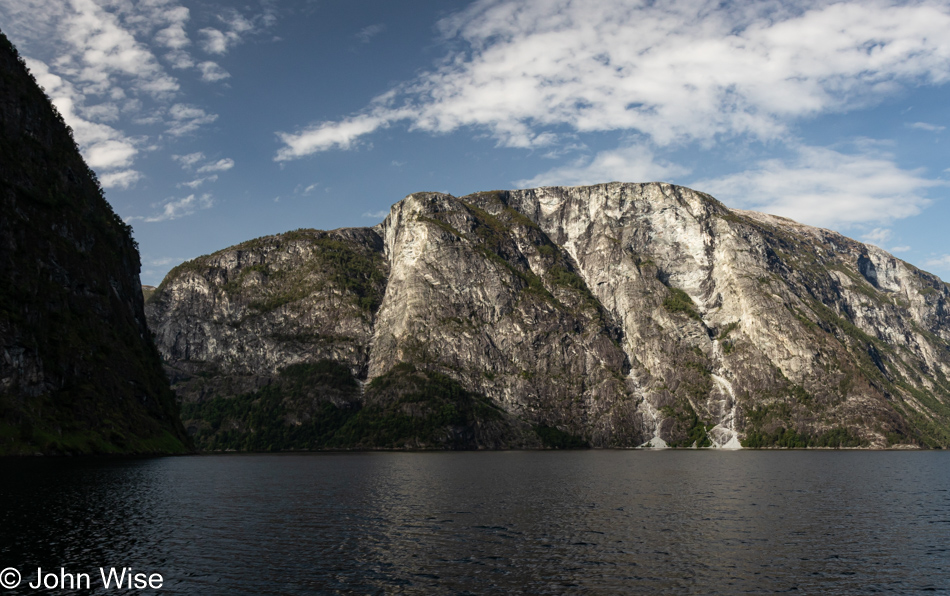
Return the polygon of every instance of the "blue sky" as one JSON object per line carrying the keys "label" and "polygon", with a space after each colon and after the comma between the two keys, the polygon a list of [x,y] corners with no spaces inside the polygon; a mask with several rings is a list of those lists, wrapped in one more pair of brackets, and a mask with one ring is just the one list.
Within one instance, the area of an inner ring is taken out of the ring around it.
{"label": "blue sky", "polygon": [[709,192],[729,206],[771,212],[869,241],[920,267],[950,280],[950,161],[946,147],[950,129],[950,2],[699,1],[637,2],[623,0],[305,1],[248,0],[240,3],[169,0],[0,0],[0,28],[17,45],[33,72],[66,119],[115,210],[131,224],[142,251],[142,282],[154,285],[177,263],[252,238],[303,227],[323,229],[378,224],[392,204],[411,192],[431,190],[460,195],[481,190],[621,181],[667,181]]}

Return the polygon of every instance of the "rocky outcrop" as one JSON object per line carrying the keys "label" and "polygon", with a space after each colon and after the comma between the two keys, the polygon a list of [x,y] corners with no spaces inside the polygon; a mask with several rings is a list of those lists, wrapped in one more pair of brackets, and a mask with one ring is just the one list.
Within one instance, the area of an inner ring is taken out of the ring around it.
{"label": "rocky outcrop", "polygon": [[0,283],[0,454],[45,453],[166,453],[187,451],[189,440],[179,420],[178,408],[146,324],[139,278],[139,255],[128,226],[115,215],[103,196],[93,172],[84,163],[66,125],[29,74],[12,45],[0,34]]}
{"label": "rocky outcrop", "polygon": [[[327,361],[343,364],[366,389],[348,404],[354,410],[399,402],[383,417],[419,420],[433,416],[412,409],[409,389],[385,401],[379,389],[407,365],[417,374],[458,384],[454,391],[500,411],[469,409],[499,421],[486,436],[487,420],[477,414],[442,425],[425,440],[395,439],[384,446],[445,447],[450,436],[469,436],[454,446],[477,447],[548,445],[765,447],[950,446],[950,289],[945,283],[874,247],[781,218],[729,209],[708,195],[670,184],[613,184],[481,193],[460,198],[437,193],[417,193],[395,204],[384,222],[372,229],[298,232],[259,239],[190,262],[171,272],[149,301],[147,313],[196,430],[210,404],[270,388],[288,364]],[[227,424],[258,433],[236,413]],[[316,446],[347,443],[339,435]],[[355,442],[363,446],[380,445],[364,436]]]}

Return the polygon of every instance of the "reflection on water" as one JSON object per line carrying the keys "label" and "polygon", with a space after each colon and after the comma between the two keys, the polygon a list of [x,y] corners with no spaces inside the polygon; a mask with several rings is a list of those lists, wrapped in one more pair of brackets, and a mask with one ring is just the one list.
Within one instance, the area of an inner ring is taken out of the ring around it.
{"label": "reflection on water", "polygon": [[167,594],[464,593],[670,593],[723,594],[777,592],[865,594],[876,591],[950,590],[950,454],[887,452],[681,452],[586,451],[582,452],[396,453],[210,456],[129,460],[41,459],[0,461],[0,567],[15,567],[34,576],[36,568],[92,573],[109,565],[163,574]]}

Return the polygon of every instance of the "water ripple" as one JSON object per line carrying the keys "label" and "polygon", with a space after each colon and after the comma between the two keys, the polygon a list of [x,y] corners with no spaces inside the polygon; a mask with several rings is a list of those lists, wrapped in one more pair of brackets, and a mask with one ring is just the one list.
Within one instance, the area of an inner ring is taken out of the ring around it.
{"label": "water ripple", "polygon": [[35,573],[35,568],[91,572],[102,566],[123,566],[164,575],[167,594],[326,594],[647,593],[720,594],[783,592],[838,594],[950,590],[950,482],[948,454],[887,452],[742,452],[738,453],[590,451],[586,452],[404,453],[214,456],[125,460],[8,460],[0,462],[2,477],[16,479],[0,488],[0,564]]}

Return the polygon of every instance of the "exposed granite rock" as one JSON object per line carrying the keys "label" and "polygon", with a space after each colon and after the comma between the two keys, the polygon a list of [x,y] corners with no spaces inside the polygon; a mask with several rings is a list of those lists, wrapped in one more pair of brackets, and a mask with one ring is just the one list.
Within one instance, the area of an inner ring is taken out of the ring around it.
{"label": "exposed granite rock", "polygon": [[6,37],[0,34],[0,283],[0,454],[47,453],[162,453],[186,451],[189,440],[179,420],[178,409],[147,327],[139,278],[139,255],[128,226],[117,217],[103,196],[94,174],[84,163],[66,125],[26,69]]}
{"label": "exposed granite rock", "polygon": [[[436,193],[416,193],[395,204],[385,221],[371,230],[299,231],[252,241],[185,264],[169,274],[146,308],[161,351],[178,375],[178,396],[195,404],[227,399],[271,384],[287,364],[328,360],[343,363],[361,383],[384,378],[404,362],[423,374],[449,377],[474,399],[501,407],[504,422],[481,440],[473,430],[484,422],[477,415],[452,432],[471,439],[454,443],[465,447],[532,446],[554,434],[596,446],[827,446],[950,445],[950,289],[945,283],[874,247],[778,217],[729,209],[708,195],[670,184],[615,184],[481,193],[462,198]],[[381,443],[363,438],[351,442],[362,446],[445,447],[451,434],[443,424],[443,439]],[[368,391],[355,398],[351,407],[380,407],[387,402],[379,392]]]}
{"label": "exposed granite rock", "polygon": [[294,364],[329,360],[345,364],[358,378],[366,378],[374,313],[382,299],[389,267],[383,255],[382,238],[372,229],[347,229],[324,233],[307,229],[250,241],[180,265],[172,270],[149,300],[147,310],[156,340],[170,366],[170,375],[181,399],[192,402],[214,394],[237,394],[267,385],[282,368]]}

